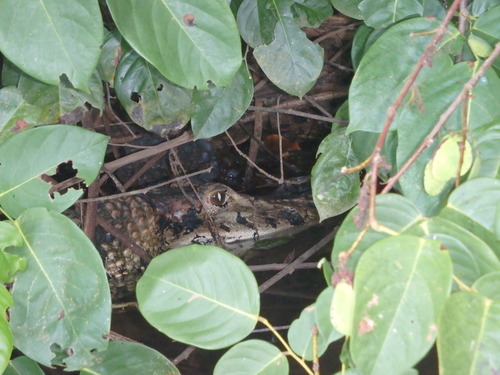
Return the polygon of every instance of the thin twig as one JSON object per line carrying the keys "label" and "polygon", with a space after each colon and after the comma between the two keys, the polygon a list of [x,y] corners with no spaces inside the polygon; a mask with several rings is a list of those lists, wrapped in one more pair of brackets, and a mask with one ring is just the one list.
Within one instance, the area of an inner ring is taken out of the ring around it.
{"label": "thin twig", "polygon": [[113,161],[106,163],[106,167],[111,171],[114,171],[119,168],[123,166],[139,160],[153,156],[157,154],[189,142],[193,140],[193,135],[190,133],[185,133],[180,136],[172,140],[169,140],[147,149],[134,153]]}
{"label": "thin twig", "polygon": [[290,109],[286,109],[273,107],[270,108],[264,107],[248,106],[248,110],[260,111],[274,113],[280,113],[289,115],[293,115],[297,116],[325,122],[332,123],[347,124],[347,121],[341,120],[334,118],[307,113]]}
{"label": "thin twig", "polygon": [[228,132],[226,130],[225,134],[229,139],[234,148],[238,153],[240,155],[246,159],[249,163],[253,165],[256,169],[267,177],[279,183],[281,181],[261,168],[252,161],[250,159],[247,155],[240,150],[235,142]]}
{"label": "thin twig", "polygon": [[339,228],[335,228],[317,243],[302,254],[299,257],[289,264],[279,272],[259,286],[259,292],[261,293],[279,281],[287,275],[293,273],[297,269],[297,265],[302,263],[317,252],[330,241],[333,239],[338,229]]}
{"label": "thin twig", "polygon": [[[278,183],[280,184],[280,185],[284,183],[284,179],[283,158],[283,145],[281,132],[280,117],[279,113],[276,114],[277,122],[278,140],[279,148],[279,152],[280,172],[280,178]],[[277,105],[279,108],[280,100],[280,95],[277,99]]]}
{"label": "thin twig", "polygon": [[176,177],[160,183],[144,188],[126,192],[101,197],[93,198],[82,199],[78,200],[79,203],[96,202],[111,200],[128,196],[141,194],[145,194],[154,189],[186,179],[188,179],[197,175],[205,173],[209,173],[213,167],[210,167],[205,169],[182,176]]}
{"label": "thin twig", "polygon": [[[290,263],[276,263],[272,264],[252,265],[248,266],[252,272],[257,272],[272,271],[281,270],[288,266],[289,266]],[[313,269],[317,268],[318,264],[317,262],[311,262],[307,263],[297,264],[294,269]]]}

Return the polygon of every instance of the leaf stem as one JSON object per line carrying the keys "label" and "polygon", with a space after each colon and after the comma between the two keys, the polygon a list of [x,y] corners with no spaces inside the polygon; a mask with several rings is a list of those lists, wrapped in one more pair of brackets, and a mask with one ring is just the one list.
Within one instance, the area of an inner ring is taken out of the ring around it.
{"label": "leaf stem", "polygon": [[285,348],[288,354],[298,362],[305,370],[309,375],[315,375],[313,371],[309,368],[303,359],[296,355],[288,344],[280,334],[274,328],[266,318],[260,316],[259,315],[258,320],[260,322],[268,328],[277,338],[282,344]]}

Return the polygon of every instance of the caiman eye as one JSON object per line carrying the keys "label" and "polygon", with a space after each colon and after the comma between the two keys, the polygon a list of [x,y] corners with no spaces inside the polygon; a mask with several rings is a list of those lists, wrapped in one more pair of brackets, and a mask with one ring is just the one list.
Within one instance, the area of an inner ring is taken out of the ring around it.
{"label": "caiman eye", "polygon": [[224,206],[227,202],[228,200],[228,196],[227,191],[223,190],[219,190],[211,193],[209,197],[210,203],[215,206],[220,206],[220,207]]}

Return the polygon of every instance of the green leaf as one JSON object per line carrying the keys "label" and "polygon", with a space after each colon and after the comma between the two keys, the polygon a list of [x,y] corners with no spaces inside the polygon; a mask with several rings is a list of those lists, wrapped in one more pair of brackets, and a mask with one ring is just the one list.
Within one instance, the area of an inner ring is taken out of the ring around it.
{"label": "green leaf", "polygon": [[81,195],[83,191],[70,188],[66,194],[54,193],[54,198],[50,198],[49,191],[51,184],[42,181],[42,175],[50,176],[56,174],[58,166],[62,163],[72,162],[72,168],[77,170],[76,177],[82,178],[88,186],[96,177],[101,167],[107,143],[107,137],[74,126],[54,125],[27,130],[13,136],[0,145],[0,190],[0,204],[10,215],[16,217],[25,209],[31,207],[41,206],[62,212],[73,204]]}
{"label": "green leaf", "polygon": [[74,0],[69,2],[64,0],[51,0],[43,2],[35,0],[27,0],[20,2],[13,0],[5,0],[0,3],[0,49],[5,56],[22,70],[39,80],[48,84],[58,85],[61,75],[65,74],[75,88],[87,91],[88,87],[88,82],[97,64],[99,58],[103,32],[101,16],[98,1],[80,0]]}
{"label": "green leaf", "polygon": [[294,20],[288,17],[281,17],[275,28],[275,39],[268,45],[261,45],[255,48],[254,52],[254,56],[262,69],[267,76],[274,84],[288,93],[294,95],[301,97],[310,90],[318,78],[323,66],[323,49],[308,39],[305,34]]}
{"label": "green leaf", "polygon": [[268,0],[244,0],[237,12],[237,23],[242,38],[250,47],[254,48],[260,45],[271,43],[274,38],[274,32],[276,24],[278,20],[276,10],[267,8]]}
{"label": "green leaf", "polygon": [[488,178],[478,178],[467,182],[458,187],[450,196],[448,200],[448,207],[463,213],[492,232],[495,232],[495,225],[500,220],[500,216],[499,212],[500,208],[499,204],[500,200],[500,180]]}
{"label": "green leaf", "polygon": [[177,86],[168,80],[150,64],[129,48],[124,48],[125,50],[117,68],[114,84],[118,98],[133,121],[148,130],[152,130],[161,134],[166,125],[167,134],[170,128],[174,129],[187,123],[190,117],[192,91]]}
{"label": "green leaf", "polygon": [[497,0],[477,0],[473,2],[469,5],[470,11],[473,16],[479,16],[488,10],[499,5]]}
{"label": "green leaf", "polygon": [[121,46],[122,38],[117,29],[111,31],[105,30],[103,46],[101,47],[102,51],[97,70],[101,79],[109,84],[113,88],[117,67],[122,55],[122,50]]}
{"label": "green leaf", "polygon": [[96,361],[92,366],[87,366],[82,369],[80,375],[113,374],[151,374],[174,375],[180,375],[180,373],[174,365],[165,357],[161,353],[149,347],[135,342],[121,341],[111,341],[105,351],[95,353]]}
{"label": "green leaf", "polygon": [[324,339],[326,345],[343,337],[343,333],[339,332],[332,324],[330,314],[331,316],[331,307],[334,296],[334,288],[330,286],[323,290],[317,298],[315,304],[316,308],[314,312],[315,314],[315,319],[318,331],[320,338]]}
{"label": "green leaf", "polygon": [[13,305],[13,300],[10,294],[7,290],[3,284],[0,284],[0,373],[3,373],[9,362],[13,348],[13,336],[10,329],[9,324],[6,318],[6,309]]}
{"label": "green leaf", "polygon": [[424,185],[426,192],[430,195],[438,195],[444,188],[449,180],[455,178],[458,172],[460,160],[462,162],[461,166],[460,175],[461,176],[468,172],[472,164],[472,153],[470,144],[466,139],[464,150],[461,154],[461,150],[462,137],[459,135],[449,135],[444,137],[443,141],[438,146],[431,160],[427,163],[424,174]]}
{"label": "green leaf", "polygon": [[68,218],[60,213],[48,211],[44,208],[32,208],[23,212],[15,223],[25,240],[22,247],[9,249],[14,254],[27,259],[26,271],[17,273],[12,291],[14,303],[10,310],[11,325],[16,347],[28,356],[46,366],[56,365],[67,366],[68,371],[76,370],[92,362],[94,349],[103,350],[107,344],[102,335],[109,332],[110,325],[111,305],[109,287],[101,258],[92,243],[80,229]]}
{"label": "green leaf", "polygon": [[[385,194],[376,196],[376,213],[379,224],[389,228],[398,233],[400,233],[422,220],[422,215],[416,206],[410,201],[400,195],[392,194]],[[338,266],[338,257],[343,252],[348,251],[359,235],[359,230],[356,224],[355,218],[359,213],[359,207],[355,207],[344,220],[337,233],[331,255],[332,263],[334,266]],[[348,265],[349,269],[354,270],[358,260],[364,251],[380,239],[387,237],[387,234],[369,229],[349,258]]]}
{"label": "green leaf", "polygon": [[330,315],[332,324],[338,331],[347,336],[351,336],[352,334],[353,313],[355,300],[355,294],[352,285],[344,281],[340,281],[335,288],[335,293],[331,305],[331,311]]}
{"label": "green leaf", "polygon": [[26,102],[20,90],[14,87],[5,87],[0,90],[0,102],[3,104],[0,107],[0,144],[7,138],[15,133],[26,129],[40,123],[42,117],[40,109]]}
{"label": "green leaf", "polygon": [[374,29],[362,24],[357,29],[352,42],[351,53],[351,58],[354,70],[356,70],[366,50],[368,40],[371,34],[373,33]]}
{"label": "green leaf", "polygon": [[26,113],[27,118],[21,118],[31,126],[36,125],[54,123],[58,121],[60,117],[78,108],[85,112],[87,109],[87,103],[102,111],[104,99],[101,80],[95,71],[88,82],[89,88],[89,92],[84,92],[80,90],[76,90],[70,82],[65,77],[61,78],[59,86],[55,86],[44,83],[26,74],[9,62],[7,60],[4,65],[2,75],[5,84],[14,85],[21,91],[24,100],[30,105],[29,109],[35,113]]}
{"label": "green leaf", "polygon": [[352,208],[358,199],[360,186],[358,173],[348,174],[341,174],[343,168],[348,168],[358,164],[358,160],[352,151],[350,139],[344,135],[344,129],[338,129],[324,138],[317,151],[318,158],[311,172],[312,179],[311,183],[314,203],[319,213],[321,220],[341,214]]}
{"label": "green leaf", "polygon": [[257,321],[260,306],[258,289],[254,276],[242,260],[224,250],[214,246],[192,245],[171,250],[153,259],[137,284],[136,294],[140,310],[149,323],[173,339],[202,348],[215,349],[226,347],[240,341],[252,331]]}
{"label": "green leaf", "polygon": [[21,356],[11,360],[3,375],[44,375],[44,373],[36,362],[29,358],[24,356]]}
{"label": "green leaf", "polygon": [[[424,18],[417,18],[401,22],[391,28],[379,37],[365,54],[352,81],[349,98],[350,122],[347,133],[362,130],[370,132],[380,132],[387,116],[387,109],[395,100],[433,35],[418,35],[436,29],[441,21]],[[459,50],[464,41],[459,35],[458,30],[451,28],[438,47],[437,53],[433,57],[433,68],[424,68],[425,71],[443,73],[434,68],[435,64],[443,65],[443,70],[450,68],[448,53]],[[426,107],[425,112],[421,113],[419,107],[419,93],[423,88],[438,89],[439,85],[427,85],[424,80],[418,80],[413,93],[407,99],[405,110],[401,110],[392,125],[391,129],[398,129],[398,124],[407,119],[401,115],[423,116],[430,116]],[[460,86],[453,82],[457,79],[453,77],[453,81],[445,81],[449,90],[455,87],[454,92],[458,92]],[[442,101],[435,93],[431,98],[439,101],[435,105]],[[440,77],[431,74],[433,80]],[[410,113],[406,114],[409,109],[415,109]],[[423,102],[426,106],[433,103]],[[393,68],[387,70],[388,65]],[[415,148],[415,140],[412,147]]]}
{"label": "green leaf", "polygon": [[500,17],[500,7],[497,2],[497,6],[490,9],[484,13],[480,15],[474,24],[472,31],[472,36],[479,38],[483,41],[488,44],[490,48],[496,44],[500,39],[500,28],[498,24],[498,20]]}
{"label": "green leaf", "polygon": [[494,122],[477,128],[472,132],[473,142],[478,155],[475,159],[469,178],[484,177],[500,178],[500,153],[498,153],[497,145],[500,140],[500,122]]}
{"label": "green leaf", "polygon": [[491,53],[493,49],[485,40],[473,34],[470,34],[467,40],[469,46],[474,54],[475,55],[482,58],[487,58]]}
{"label": "green leaf", "polygon": [[449,252],[453,263],[454,275],[467,285],[472,285],[477,279],[486,274],[500,269],[500,260],[493,249],[487,243],[454,220],[437,217],[423,220],[417,227],[406,230],[404,234],[411,234],[428,237],[439,241]]}
{"label": "green leaf", "polygon": [[288,340],[291,347],[296,354],[307,360],[313,360],[313,340],[317,340],[317,353],[320,357],[325,351],[330,343],[342,337],[342,334],[335,330],[330,321],[330,307],[333,296],[333,288],[328,287],[319,295],[315,303],[305,308],[302,312],[299,318],[293,321],[288,331]]}
{"label": "green leaf", "polygon": [[364,0],[359,3],[359,8],[361,11],[366,25],[378,29],[386,27],[403,19],[413,16],[422,15],[423,11],[423,6],[421,1],[417,0],[408,0],[404,1],[390,0]]}
{"label": "green leaf", "polygon": [[23,239],[17,228],[8,221],[1,221],[0,224],[0,282],[4,283],[7,282],[11,282],[14,275],[18,270],[24,270],[26,266],[26,259],[18,257],[14,255],[6,253],[3,251],[6,247],[13,246],[18,247],[23,244]]}
{"label": "green leaf", "polygon": [[195,139],[208,138],[221,134],[235,123],[245,112],[250,104],[253,97],[253,82],[245,63],[242,63],[241,67],[235,76],[230,86],[223,88],[213,88],[201,91],[197,90],[193,91],[193,110],[191,124]]}
{"label": "green leaf", "polygon": [[94,71],[89,81],[89,93],[80,90],[76,90],[66,79],[61,79],[61,83],[59,87],[59,99],[60,113],[64,115],[76,109],[80,109],[83,111],[87,111],[87,105],[90,104],[95,108],[102,112],[104,107],[104,99],[102,83],[101,79],[97,71]]}
{"label": "green leaf", "polygon": [[239,34],[234,17],[226,0],[146,0],[138,7],[135,0],[106,0],[115,22],[122,35],[133,48],[168,79],[178,85],[190,89],[194,88],[207,89],[209,80],[216,86],[229,86],[234,75],[241,65],[241,47]]}
{"label": "green leaf", "polygon": [[438,326],[438,338],[437,343],[440,371],[440,375],[453,375],[458,374],[481,375],[489,373],[494,373],[500,369],[500,358],[497,351],[500,346],[500,339],[498,335],[500,328],[500,301],[494,301],[476,293],[466,292],[459,292],[452,295],[444,306]]}
{"label": "green leaf", "polygon": [[359,5],[362,0],[330,0],[335,9],[341,13],[351,18],[362,20],[363,16],[360,9],[359,10]]}
{"label": "green leaf", "polygon": [[229,374],[250,375],[258,374],[261,375],[289,375],[289,366],[285,355],[275,346],[267,342],[260,340],[249,340],[237,344],[230,349],[220,358],[215,367],[214,371],[214,375],[225,375]]}
{"label": "green leaf", "polygon": [[491,299],[500,300],[500,271],[496,271],[487,274],[478,279],[474,284],[473,287],[476,290],[481,294]]}
{"label": "green leaf", "polygon": [[378,241],[363,254],[357,266],[354,287],[356,296],[353,333],[350,348],[352,359],[361,372],[374,375],[381,374],[398,374],[410,368],[418,362],[432,346],[437,332],[437,320],[442,307],[451,289],[452,273],[451,261],[448,253],[441,250],[439,242],[411,236],[399,235]]}
{"label": "green leaf", "polygon": [[292,4],[291,9],[294,18],[298,22],[300,27],[319,27],[321,23],[333,14],[333,10],[329,0],[297,0]]}

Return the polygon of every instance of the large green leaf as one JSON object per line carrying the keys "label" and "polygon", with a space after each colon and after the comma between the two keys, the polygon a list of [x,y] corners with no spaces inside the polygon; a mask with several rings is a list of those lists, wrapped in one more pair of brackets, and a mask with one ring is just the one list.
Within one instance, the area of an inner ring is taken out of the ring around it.
{"label": "large green leaf", "polygon": [[3,372],[7,366],[12,352],[13,346],[13,336],[10,329],[9,323],[7,320],[7,314],[6,310],[13,304],[13,300],[10,294],[7,290],[3,284],[0,284],[0,372],[4,373]]}
{"label": "large green leaf", "polygon": [[354,281],[355,296],[354,325],[350,348],[353,361],[362,373],[374,375],[399,374],[415,365],[433,345],[437,331],[436,327],[438,316],[451,288],[452,274],[451,261],[448,252],[440,250],[440,242],[404,235],[399,235],[378,241],[364,253],[358,264]]}
{"label": "large green leaf", "polygon": [[500,300],[500,271],[496,271],[487,274],[483,276],[474,283],[473,288],[483,295],[491,299]]}
{"label": "large green leaf", "polygon": [[300,27],[319,27],[324,20],[331,16],[333,12],[332,5],[330,4],[330,0],[296,0],[291,6],[291,11],[295,20],[298,22]]}
{"label": "large green leaf", "polygon": [[335,9],[347,16],[359,20],[363,19],[363,16],[360,9],[359,10],[359,5],[362,0],[330,0]]}
{"label": "large green leaf", "polygon": [[274,84],[288,93],[294,95],[301,97],[310,90],[318,78],[323,66],[323,56],[324,52],[322,48],[308,39],[305,33],[300,29],[298,24],[291,18],[281,16],[275,28],[275,38],[270,44],[257,46],[254,51],[254,56],[260,66],[267,76]]}
{"label": "large green leaf", "polygon": [[378,29],[386,27],[410,16],[422,15],[423,11],[422,1],[416,0],[396,1],[398,0],[364,0],[359,3],[359,8],[361,11],[366,25]]}
{"label": "large green leaf", "polygon": [[107,137],[74,126],[64,125],[52,125],[28,130],[10,137],[0,147],[0,205],[12,216],[17,216],[25,209],[31,207],[42,206],[62,212],[74,203],[83,194],[82,190],[70,188],[64,195],[55,191],[53,199],[49,194],[51,184],[42,180],[42,175],[47,175],[45,179],[52,175],[56,174],[58,166],[62,163],[72,162],[72,168],[77,170],[76,177],[82,178],[87,185],[94,180],[100,169],[107,144]]}
{"label": "large green leaf", "polygon": [[[312,360],[314,357],[314,347],[313,340],[317,340],[316,354],[320,356],[325,352],[331,342],[337,340],[344,335],[335,330],[330,321],[330,307],[333,296],[333,288],[328,286],[318,297],[315,303],[305,308],[302,312],[299,318],[293,321],[288,331],[288,341],[293,351],[301,357],[307,360]],[[313,334],[316,329],[316,335]]]}
{"label": "large green leaf", "polygon": [[139,4],[134,0],[106,0],[119,31],[134,49],[161,72],[166,78],[180,86],[188,88],[207,89],[209,80],[217,86],[229,86],[234,75],[241,65],[241,47],[239,34],[234,17],[226,0],[144,0]]}
{"label": "large green leaf", "polygon": [[[433,35],[427,31],[435,30],[441,21],[424,18],[417,18],[404,21],[392,27],[379,38],[365,54],[353,79],[350,89],[349,101],[350,121],[347,133],[361,130],[375,132],[380,132],[387,116],[387,109],[395,100]],[[444,58],[448,59],[447,54],[458,50],[464,42],[457,29],[452,28],[444,37],[433,59],[433,65]],[[399,111],[400,116],[406,114],[407,110],[413,108],[419,113],[419,91],[422,87],[435,86],[421,81],[420,86],[416,86],[412,95],[408,97],[404,110]],[[396,129],[401,119],[397,115],[391,129]],[[422,115],[427,113],[425,106]],[[387,69],[388,65],[392,69]],[[421,33],[425,35],[417,35]]]}
{"label": "large green leaf", "polygon": [[2,375],[44,375],[44,373],[41,369],[36,362],[29,358],[24,356],[21,356],[11,360],[6,370]]}
{"label": "large green leaf", "polygon": [[416,228],[409,228],[404,234],[411,234],[429,237],[438,241],[449,251],[453,263],[454,275],[468,285],[472,285],[477,279],[486,274],[491,272],[500,270],[500,261],[495,252],[486,242],[457,223],[451,220],[438,217],[434,217],[421,222]]}
{"label": "large green leaf", "polygon": [[21,2],[14,0],[2,0],[0,4],[0,49],[6,57],[25,72],[43,82],[58,86],[61,75],[65,74],[74,87],[86,91],[88,87],[88,82],[98,62],[103,31],[101,14],[97,0],[46,0],[42,2],[37,0],[25,0]]}
{"label": "large green leaf", "polygon": [[472,131],[473,143],[478,154],[474,162],[470,176],[471,177],[485,177],[500,178],[500,153],[498,153],[498,145],[500,141],[500,122],[494,122],[483,126]]}
{"label": "large green leaf", "polygon": [[4,249],[11,246],[20,247],[23,243],[23,239],[17,228],[8,221],[0,221],[0,283],[11,282],[15,273],[20,270],[24,270],[26,266],[26,259],[18,257],[12,254],[6,253],[5,254]]}
{"label": "large green leaf", "polygon": [[[489,178],[478,178],[467,182],[458,187],[450,196],[448,202],[448,207],[455,210],[463,213],[490,231],[494,233],[500,222],[500,180]],[[500,233],[497,233],[497,238],[499,238]]]}
{"label": "large green leaf", "polygon": [[203,348],[214,349],[226,347],[240,341],[252,331],[257,321],[260,306],[258,288],[254,276],[242,260],[222,249],[214,246],[192,245],[171,250],[153,259],[137,284],[136,294],[140,310],[149,323],[173,339]]}
{"label": "large green leaf", "polygon": [[117,29],[115,29],[111,31],[105,31],[104,40],[103,44],[101,48],[102,52],[97,69],[99,73],[101,80],[105,81],[113,88],[115,77],[116,69],[122,55],[122,50],[121,45],[122,39],[120,34]]}
{"label": "large green leaf", "polygon": [[50,85],[42,82],[26,74],[9,62],[7,61],[3,64],[2,75],[3,85],[9,85],[16,86],[20,91],[24,100],[30,105],[28,108],[32,113],[26,111],[21,119],[26,122],[29,126],[54,123],[58,121],[61,116],[77,108],[87,112],[87,103],[102,111],[104,99],[101,78],[94,72],[90,78],[89,84],[89,92],[74,89],[70,82],[66,78],[62,79],[59,86]]}
{"label": "large green leaf", "polygon": [[[422,220],[423,216],[416,206],[409,200],[400,195],[392,194],[384,194],[376,197],[376,214],[378,223],[398,233],[400,233]],[[359,208],[355,207],[343,221],[339,229],[335,238],[331,256],[333,265],[338,265],[338,258],[341,253],[349,250],[359,235],[359,229],[356,223],[356,217],[359,213]],[[348,262],[348,268],[354,270],[356,264],[363,252],[377,241],[388,236],[386,233],[379,232],[369,229],[358,244],[355,251],[351,255]]]}
{"label": "large green leaf", "polygon": [[497,352],[500,345],[500,301],[489,299],[477,293],[465,292],[458,292],[450,297],[444,306],[438,326],[438,337],[437,344],[439,359],[440,375],[454,375],[461,374],[474,375],[495,374],[500,370],[500,357]]}
{"label": "large green leaf", "polygon": [[2,104],[0,107],[0,144],[7,138],[19,131],[24,130],[31,125],[37,125],[43,122],[44,117],[39,108],[28,103],[26,101],[23,97],[22,93],[17,87],[5,87],[0,90],[0,101]]}
{"label": "large green leaf", "polygon": [[274,32],[276,24],[278,20],[276,9],[268,9],[269,0],[244,0],[238,10],[237,15],[237,23],[242,38],[250,47],[254,48],[260,45],[271,43],[274,38]]}
{"label": "large green leaf", "polygon": [[116,72],[114,84],[118,98],[133,121],[148,130],[154,130],[161,134],[164,126],[173,128],[185,125],[190,117],[192,91],[178,86],[166,79],[160,72],[147,62],[134,51],[129,48],[125,48],[125,52],[121,58]]}
{"label": "large green leaf", "polygon": [[358,173],[349,174],[345,175],[341,173],[342,168],[354,166],[358,164],[358,160],[352,151],[350,139],[344,135],[344,129],[339,129],[334,131],[325,138],[320,145],[317,152],[318,158],[311,172],[312,178],[312,187],[313,199],[321,220],[341,214],[353,207],[359,196],[360,185]]}
{"label": "large green leaf", "polygon": [[237,344],[225,353],[218,361],[214,370],[214,375],[226,375],[230,374],[247,375],[289,375],[289,366],[285,355],[275,346],[267,342],[260,340],[249,340]]}
{"label": "large green leaf", "polygon": [[242,63],[241,67],[235,76],[230,86],[223,88],[212,88],[208,90],[195,90],[193,94],[193,112],[191,121],[191,125],[195,139],[204,138],[209,138],[221,134],[235,123],[245,112],[250,104],[253,97],[253,82],[245,63]]}
{"label": "large green leaf", "polygon": [[95,356],[97,362],[91,366],[87,366],[81,370],[80,375],[142,374],[180,375],[180,373],[174,365],[169,360],[156,350],[135,342],[121,341],[111,341],[105,351],[97,352]]}
{"label": "large green leaf", "polygon": [[92,351],[105,349],[107,343],[101,335],[109,332],[110,325],[111,305],[109,288],[102,260],[92,243],[80,229],[68,218],[60,213],[48,211],[44,208],[32,208],[23,212],[15,223],[25,240],[22,247],[9,249],[12,253],[27,258],[27,266],[25,272],[17,272],[12,291],[14,303],[10,310],[11,325],[15,346],[28,356],[47,366],[55,365],[66,366],[68,370],[75,370],[92,362],[93,358]]}

